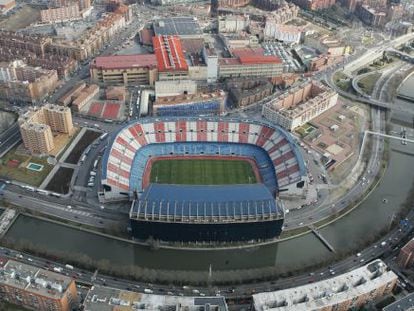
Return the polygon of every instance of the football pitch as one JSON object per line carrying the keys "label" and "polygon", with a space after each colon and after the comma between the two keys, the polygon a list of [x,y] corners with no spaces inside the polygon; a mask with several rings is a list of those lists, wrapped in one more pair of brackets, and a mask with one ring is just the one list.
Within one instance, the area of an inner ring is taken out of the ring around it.
{"label": "football pitch", "polygon": [[250,163],[246,161],[240,160],[201,159],[175,159],[173,160],[158,160],[152,164],[150,178],[150,182],[155,183],[171,184],[204,185],[237,184],[257,183],[253,168]]}

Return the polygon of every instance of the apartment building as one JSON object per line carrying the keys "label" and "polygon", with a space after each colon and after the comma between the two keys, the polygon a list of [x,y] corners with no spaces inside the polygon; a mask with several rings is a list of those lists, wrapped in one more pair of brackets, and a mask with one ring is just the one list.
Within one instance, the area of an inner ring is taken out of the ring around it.
{"label": "apartment building", "polygon": [[343,310],[356,310],[366,305],[367,303],[383,297],[391,293],[397,282],[398,276],[392,271],[380,260],[375,260],[364,266],[355,269],[349,272],[321,281],[292,288],[271,292],[266,292],[253,295],[254,310],[259,311],[311,311],[322,310],[326,311]]}
{"label": "apartment building", "polygon": [[4,62],[0,63],[0,98],[1,98],[17,102],[26,102],[35,103],[41,101],[46,95],[51,93],[56,88],[58,80],[58,76],[56,70],[47,70],[29,66],[20,60],[9,62]]}
{"label": "apartment building", "polygon": [[293,0],[292,2],[297,5],[303,9],[312,10],[319,10],[326,9],[332,6],[336,3],[336,0]]}
{"label": "apartment building", "polygon": [[61,40],[55,40],[48,46],[48,50],[55,55],[70,57],[80,61],[84,60],[97,54],[110,40],[112,38],[126,26],[126,21],[124,16],[116,13],[105,13],[104,17],[93,27],[83,32],[75,41]]}
{"label": "apartment building", "polygon": [[33,154],[47,155],[54,149],[53,132],[65,133],[71,135],[73,132],[73,125],[71,112],[69,108],[50,104],[48,104],[38,109],[34,109],[30,110],[20,117],[18,121],[20,130],[25,148]]}
{"label": "apartment building", "polygon": [[274,11],[273,11],[266,15],[266,21],[271,20],[273,23],[278,24],[283,24],[297,17],[299,12],[299,7],[295,5],[292,3],[285,3],[279,7]]}
{"label": "apartment building", "polygon": [[134,55],[124,55],[102,56],[96,58],[91,62],[90,69],[91,80],[97,82],[107,84],[139,85],[153,85],[157,77],[157,60],[155,54],[138,54]]}
{"label": "apartment building", "polygon": [[44,56],[46,52],[48,47],[51,43],[53,39],[38,35],[28,35],[11,31],[0,29],[0,47],[7,47],[12,50],[20,50],[29,51],[34,53],[39,56]]}
{"label": "apartment building", "polygon": [[336,92],[316,81],[307,81],[297,86],[292,88],[278,97],[263,106],[262,113],[263,116],[270,121],[275,123],[288,130],[292,130],[297,127],[303,125],[332,107],[337,103],[338,95]]}
{"label": "apartment building", "polygon": [[0,269],[0,299],[32,310],[41,311],[70,311],[78,306],[77,295],[77,290],[75,282],[72,278],[56,273],[9,259]]}

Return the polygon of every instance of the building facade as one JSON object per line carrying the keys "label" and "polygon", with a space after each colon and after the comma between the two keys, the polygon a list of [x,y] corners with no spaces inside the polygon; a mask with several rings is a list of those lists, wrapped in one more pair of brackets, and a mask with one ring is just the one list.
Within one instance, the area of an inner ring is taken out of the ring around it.
{"label": "building facade", "polygon": [[153,115],[158,116],[179,116],[210,115],[219,115],[225,110],[226,97],[226,93],[222,91],[216,91],[209,93],[201,93],[172,96],[162,97],[158,97],[153,104]]}
{"label": "building facade", "polygon": [[229,100],[237,107],[243,107],[255,103],[272,94],[273,86],[268,80],[264,79],[254,79],[256,80],[248,79],[240,79],[242,80],[231,81],[227,83],[227,87],[229,91]]}
{"label": "building facade", "polygon": [[367,303],[383,297],[391,293],[395,286],[399,277],[392,271],[380,260],[376,260],[364,266],[338,276],[328,279],[310,284],[273,292],[266,292],[253,295],[254,310],[259,311],[298,311],[321,310],[327,311],[342,310],[356,310],[366,305]]}
{"label": "building facade", "polygon": [[0,269],[0,296],[2,300],[33,310],[40,311],[70,311],[78,307],[77,294],[77,290],[75,282],[72,278],[64,275],[52,272],[9,259]]}
{"label": "building facade", "polygon": [[316,81],[307,81],[298,86],[294,87],[285,93],[273,100],[263,106],[262,115],[269,120],[288,130],[291,130],[308,122],[332,107],[337,103],[338,95],[336,92]]}
{"label": "building facade", "polygon": [[99,93],[99,86],[94,84],[91,84],[83,89],[74,99],[72,102],[72,107],[73,111],[77,112],[81,111],[84,106],[94,97]]}
{"label": "building facade", "polygon": [[412,239],[403,246],[400,250],[399,254],[396,261],[398,265],[402,268],[411,268],[414,263],[414,240]]}
{"label": "building facade", "polygon": [[155,55],[151,54],[139,54],[135,55],[125,55],[101,56],[94,59],[90,66],[90,73],[92,81],[108,84],[139,85],[153,85],[157,78],[157,60]]}

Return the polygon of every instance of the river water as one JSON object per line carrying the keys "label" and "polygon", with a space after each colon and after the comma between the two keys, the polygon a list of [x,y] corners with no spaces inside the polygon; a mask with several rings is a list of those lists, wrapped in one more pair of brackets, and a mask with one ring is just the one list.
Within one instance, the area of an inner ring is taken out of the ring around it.
{"label": "river water", "polygon": [[[113,264],[124,265],[134,264],[143,267],[168,269],[203,270],[207,271],[210,263],[214,270],[219,270],[253,268],[269,266],[275,266],[282,271],[288,271],[313,265],[323,260],[333,259],[333,255],[326,248],[313,234],[309,234],[270,245],[262,246],[241,250],[205,250],[201,251],[179,250],[150,250],[149,248],[84,232],[64,226],[28,217],[20,216],[8,232],[6,236],[30,241],[34,244],[54,250],[83,253],[94,259],[109,259]],[[400,141],[393,141],[389,143],[391,148],[389,165],[381,183],[373,192],[357,209],[321,230],[322,234],[334,247],[338,251],[359,252],[357,244],[365,238],[377,234],[384,228],[388,228],[392,218],[402,207],[413,184],[414,178],[414,144],[403,146]],[[387,199],[387,203],[383,203],[383,198]]]}

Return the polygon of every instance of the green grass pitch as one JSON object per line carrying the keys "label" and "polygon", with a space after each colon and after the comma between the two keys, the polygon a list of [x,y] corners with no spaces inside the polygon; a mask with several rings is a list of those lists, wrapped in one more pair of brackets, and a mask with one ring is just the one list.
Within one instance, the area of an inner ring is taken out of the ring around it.
{"label": "green grass pitch", "polygon": [[246,161],[240,160],[200,159],[178,159],[174,160],[159,160],[153,163],[150,176],[150,182],[154,183],[173,184],[202,185],[244,184],[253,183],[257,182],[253,169],[250,163]]}

